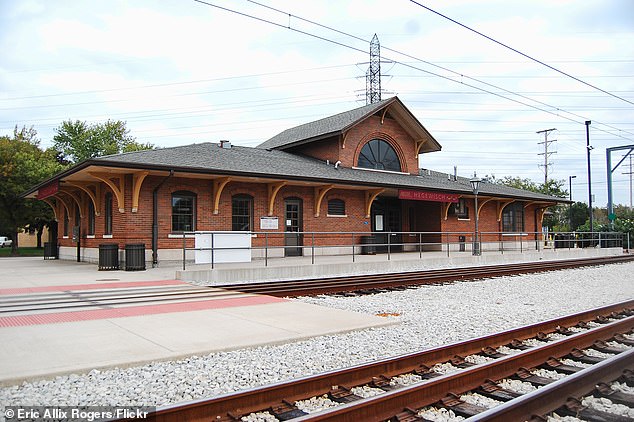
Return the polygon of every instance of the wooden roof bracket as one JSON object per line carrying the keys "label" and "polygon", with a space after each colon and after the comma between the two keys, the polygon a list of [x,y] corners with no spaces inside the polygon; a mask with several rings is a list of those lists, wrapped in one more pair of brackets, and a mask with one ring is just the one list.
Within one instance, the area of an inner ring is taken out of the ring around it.
{"label": "wooden roof bracket", "polygon": [[452,202],[443,202],[441,205],[441,210],[442,216],[445,221],[448,219],[448,213]]}
{"label": "wooden roof bracket", "polygon": [[[79,211],[79,217],[83,219],[83,210],[81,198],[81,191],[69,191],[62,188],[61,187],[59,192],[64,194],[71,198],[76,204]],[[79,193],[80,197],[76,198],[74,194]],[[70,211],[69,214],[70,216]]]}
{"label": "wooden roof bracket", "polygon": [[[42,199],[42,201],[48,204],[52,209],[54,213],[54,219],[57,223],[59,221],[58,217],[58,213],[57,206],[52,203],[54,202],[51,202],[50,198],[46,198]],[[56,199],[58,198],[53,198]]]}
{"label": "wooden roof bracket", "polygon": [[423,140],[419,140],[415,141],[416,147],[416,154],[414,158],[416,158],[420,153],[420,151],[424,145],[425,144],[430,140],[426,139],[421,139]]}
{"label": "wooden roof bracket", "polygon": [[314,189],[314,194],[315,196],[314,201],[315,211],[314,216],[319,218],[320,214],[320,209],[322,201],[324,197],[327,192],[334,188],[334,185],[326,185],[322,186],[316,186]]}
{"label": "wooden roof bracket", "polygon": [[288,183],[283,181],[282,182],[272,183],[267,184],[268,202],[268,216],[273,216],[275,199],[277,195],[281,188]]}
{"label": "wooden roof bracket", "polygon": [[385,124],[384,123],[385,115],[387,114],[388,110],[390,107],[391,106],[387,106],[383,111],[382,115],[381,116],[381,125]]}
{"label": "wooden roof bracket", "polygon": [[481,210],[485,204],[495,199],[493,198],[487,198],[489,199],[479,200],[478,204],[477,215],[477,216],[479,219]]}
{"label": "wooden roof bracket", "polygon": [[[100,216],[100,211],[101,187],[100,183],[94,184],[86,182],[79,182],[67,181],[66,183],[70,185],[74,186],[84,191],[89,197],[93,204],[96,216]],[[90,188],[94,185],[94,191]]]}
{"label": "wooden roof bracket", "polygon": [[376,190],[368,190],[364,192],[365,202],[365,218],[370,218],[372,202],[376,199],[376,197],[385,191],[385,189],[378,189]]}
{"label": "wooden roof bracket", "polygon": [[220,199],[222,192],[227,184],[231,181],[231,177],[226,177],[213,180],[213,194],[212,192],[213,200],[213,214],[215,215],[219,214],[219,205]]}
{"label": "wooden roof bracket", "polygon": [[346,142],[349,131],[344,131],[346,132],[343,132],[340,138],[340,142],[342,150],[343,149],[345,149]]}
{"label": "wooden roof bracket", "polygon": [[142,172],[137,172],[133,174],[133,178],[132,183],[133,181],[132,194],[132,210],[131,208],[132,213],[136,213],[138,211],[139,203],[139,199],[141,187],[145,178],[146,178],[149,173],[148,171],[140,171]]}
{"label": "wooden roof bracket", "polygon": [[69,206],[61,195],[59,195],[59,191],[57,194],[53,195],[54,198],[58,200],[59,200],[63,207],[66,211],[66,215],[68,216],[72,215],[70,213],[70,208]]}
{"label": "wooden roof bracket", "polygon": [[501,221],[502,217],[502,213],[505,207],[514,202],[516,201],[512,199],[507,199],[509,200],[498,200],[497,207],[497,222]]}
{"label": "wooden roof bracket", "polygon": [[[126,175],[122,174],[115,176],[108,174],[101,173],[89,172],[90,175],[105,183],[113,192],[117,199],[118,209],[120,213],[125,213],[125,204],[124,200],[125,196],[125,176]],[[114,183],[112,179],[116,179],[118,182],[118,186]]]}

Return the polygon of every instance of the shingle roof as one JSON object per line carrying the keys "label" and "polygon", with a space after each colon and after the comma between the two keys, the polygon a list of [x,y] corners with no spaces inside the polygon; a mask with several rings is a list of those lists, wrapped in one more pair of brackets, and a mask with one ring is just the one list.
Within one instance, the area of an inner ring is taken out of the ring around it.
{"label": "shingle roof", "polygon": [[[228,149],[221,148],[215,143],[202,143],[177,147],[133,152],[101,157],[91,160],[91,164],[157,169],[204,173],[262,177],[263,178],[290,179],[389,188],[421,189],[468,194],[472,192],[468,178],[460,177],[455,180],[449,180],[448,174],[422,171],[420,175],[373,171],[340,167],[336,169],[333,164],[327,164],[323,161],[278,150],[234,146]],[[480,189],[480,194],[504,197],[561,202],[560,198],[494,184],[482,183]]]}
{"label": "shingle roof", "polygon": [[286,130],[273,137],[259,145],[258,148],[273,149],[285,147],[298,142],[314,139],[322,138],[326,136],[338,133],[366,117],[373,114],[388,104],[396,101],[396,96],[388,99],[344,112],[318,120],[297,126]]}

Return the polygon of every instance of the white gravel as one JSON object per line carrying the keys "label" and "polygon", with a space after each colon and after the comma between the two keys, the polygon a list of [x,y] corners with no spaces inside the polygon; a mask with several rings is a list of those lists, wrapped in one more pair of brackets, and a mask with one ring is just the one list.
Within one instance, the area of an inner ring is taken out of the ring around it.
{"label": "white gravel", "polygon": [[593,396],[589,396],[582,399],[582,404],[597,410],[605,412],[619,415],[624,416],[628,418],[634,418],[634,409],[624,405],[616,403],[614,403],[610,400],[606,398],[597,398]]}
{"label": "white gravel", "polygon": [[504,379],[498,382],[499,387],[522,394],[530,393],[538,388],[531,383],[513,379]]}
{"label": "white gravel", "polygon": [[612,390],[629,394],[634,394],[634,387],[629,387],[626,383],[622,383],[617,381],[614,381],[610,386]]}
{"label": "white gravel", "polygon": [[462,421],[466,419],[461,416],[456,415],[453,411],[443,408],[430,407],[426,407],[419,410],[417,414],[422,417],[431,421],[438,422],[447,422]]}
{"label": "white gravel", "polygon": [[330,399],[327,395],[317,397],[313,397],[309,399],[295,402],[295,406],[301,410],[307,413],[313,413],[318,412],[323,410],[340,406],[340,404]]}
{"label": "white gravel", "polygon": [[51,380],[37,381],[0,389],[0,404],[45,405],[163,405],[221,394],[340,368],[378,359],[468,339],[596,307],[634,298],[634,285],[631,281],[634,262],[604,266],[422,287],[415,289],[349,298],[339,297],[320,297],[297,299],[306,302],[370,314],[385,313],[400,314],[393,319],[400,324],[336,335],[322,336],[303,341],[196,356],[176,361],[155,363],[124,369],[112,369],[57,377]]}

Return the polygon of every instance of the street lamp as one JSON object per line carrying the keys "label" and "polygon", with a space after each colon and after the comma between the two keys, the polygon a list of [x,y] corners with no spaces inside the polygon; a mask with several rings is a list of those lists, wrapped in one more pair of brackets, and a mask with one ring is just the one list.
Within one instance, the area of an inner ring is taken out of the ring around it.
{"label": "street lamp", "polygon": [[593,148],[590,144],[589,127],[592,121],[585,121],[586,131],[586,136],[587,162],[588,184],[588,192],[589,214],[589,224],[590,232],[593,233],[593,211],[591,181],[591,168],[590,153]]}
{"label": "street lamp", "polygon": [[479,240],[478,242],[478,233],[479,229],[478,226],[479,222],[478,211],[478,195],[479,187],[481,179],[477,177],[474,172],[474,178],[470,179],[470,183],[472,187],[472,190],[475,196],[475,231],[473,247],[472,254],[475,255],[481,255]]}
{"label": "street lamp", "polygon": [[569,230],[572,231],[572,179],[576,178],[578,176],[574,175],[571,175],[573,176],[569,176],[569,198],[571,202],[569,206]]}

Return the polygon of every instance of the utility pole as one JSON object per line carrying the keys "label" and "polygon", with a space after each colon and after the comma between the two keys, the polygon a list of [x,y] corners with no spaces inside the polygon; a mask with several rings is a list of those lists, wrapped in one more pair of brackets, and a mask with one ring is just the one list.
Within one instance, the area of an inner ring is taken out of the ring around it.
{"label": "utility pole", "polygon": [[631,212],[633,208],[632,197],[632,185],[633,179],[632,181],[632,176],[634,173],[632,170],[633,169],[632,164],[633,166],[631,151],[626,155],[629,157],[629,172],[621,173],[625,175],[629,175],[629,183],[630,203],[629,208]]}
{"label": "utility pole", "polygon": [[544,168],[544,186],[546,186],[548,182],[548,170],[550,165],[551,165],[548,161],[549,156],[557,152],[549,152],[548,148],[550,143],[556,142],[556,140],[548,140],[548,136],[551,132],[557,130],[554,128],[546,130],[539,131],[535,132],[539,134],[544,133],[544,142],[539,142],[538,145],[544,145],[544,152],[539,154],[544,156],[544,164],[540,164],[539,166]]}
{"label": "utility pole", "polygon": [[591,164],[590,153],[593,148],[590,144],[589,126],[591,125],[591,121],[585,121],[586,131],[586,139],[587,161],[588,187],[589,216],[589,224],[590,232],[593,233],[593,203],[591,183]]}

